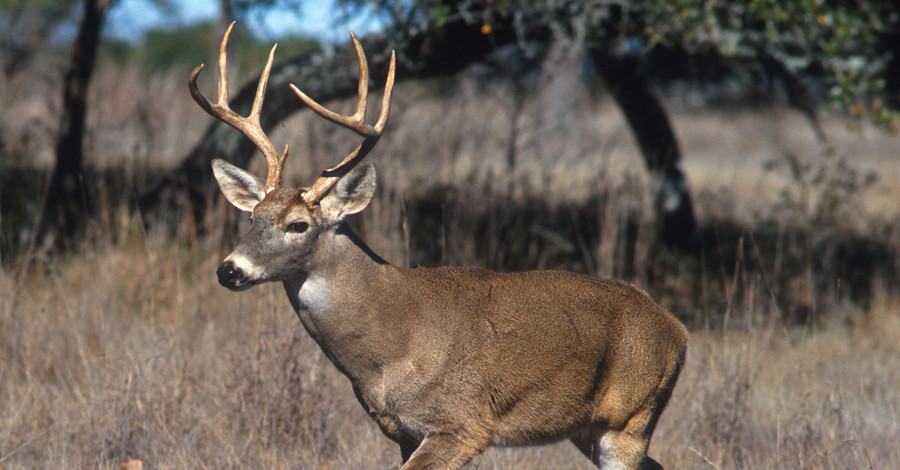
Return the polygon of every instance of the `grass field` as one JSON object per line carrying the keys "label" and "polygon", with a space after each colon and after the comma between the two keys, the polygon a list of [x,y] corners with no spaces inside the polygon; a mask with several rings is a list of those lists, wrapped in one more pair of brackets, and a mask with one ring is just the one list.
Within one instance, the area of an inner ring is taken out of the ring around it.
{"label": "grass field", "polygon": [[[874,277],[863,304],[841,294],[840,281],[815,268],[812,252],[789,257],[791,249],[811,249],[828,236],[854,236],[896,249],[900,244],[900,175],[896,153],[900,140],[866,128],[851,132],[837,116],[826,119],[830,142],[817,144],[805,120],[786,109],[721,110],[699,109],[673,103],[673,119],[702,225],[735,224],[745,231],[748,257],[721,263],[715,271],[690,267],[682,258],[667,258],[665,272],[653,276],[662,256],[639,238],[629,279],[650,290],[663,306],[686,312],[691,335],[688,361],[651,445],[650,455],[672,469],[789,469],[900,468],[900,290],[891,276]],[[198,240],[142,225],[124,202],[105,210],[92,228],[93,237],[74,253],[50,259],[28,251],[0,267],[0,468],[117,468],[131,458],[150,468],[388,468],[399,464],[399,453],[358,406],[349,385],[301,328],[279,285],[265,285],[237,294],[218,286],[213,272],[229,247],[215,220],[228,210],[220,201],[207,223],[211,234]],[[608,99],[593,100],[572,74],[543,76],[539,94],[522,103],[522,115],[509,115],[514,97],[504,85],[462,76],[443,98],[434,92],[448,83],[399,85],[388,134],[375,152],[381,189],[369,209],[354,222],[374,250],[398,265],[414,259],[405,225],[408,203],[436,188],[453,188],[478,201],[543,201],[550,208],[582,204],[601,192],[603,203],[593,216],[602,227],[599,242],[589,246],[581,270],[609,276],[625,272],[615,261],[623,237],[616,222],[632,215],[643,221],[649,209],[648,182],[627,128]],[[139,184],[142,171],[172,167],[210,122],[188,98],[183,76],[104,70],[96,78],[88,153],[91,165],[123,168],[123,179]],[[48,164],[54,101],[41,95],[41,80],[32,83],[3,82],[3,98],[18,119],[4,118],[1,128],[8,156],[27,156],[38,167]],[[349,150],[345,136],[301,113],[272,135],[275,143],[292,140],[289,181],[305,185],[317,171]],[[490,450],[473,463],[473,468],[592,468],[569,443],[543,447]],[[439,239],[444,263],[488,266],[467,224],[420,237]],[[799,323],[783,311],[800,302],[814,312]],[[771,225],[779,235],[772,246],[753,241]],[[531,253],[534,268],[553,256]],[[515,153],[515,169],[504,166],[510,148]],[[868,171],[878,178],[862,185]],[[900,259],[885,260],[896,270]]]}
{"label": "grass field", "polygon": [[[267,285],[239,294],[225,291],[215,283],[213,273],[218,260],[203,249],[187,250],[160,238],[87,249],[67,259],[3,270],[0,285],[5,294],[0,312],[0,364],[0,455],[4,468],[115,468],[127,458],[140,459],[152,468],[385,468],[398,464],[399,454],[358,406],[346,380],[328,362],[294,317],[279,285]],[[692,328],[688,362],[651,446],[651,453],[668,468],[896,468],[900,463],[900,344],[900,299],[886,295],[875,301],[864,321],[805,328],[752,319],[769,317],[749,303],[735,308],[733,328]],[[477,461],[478,468],[589,468],[588,462],[567,443],[549,447],[491,450]]]}

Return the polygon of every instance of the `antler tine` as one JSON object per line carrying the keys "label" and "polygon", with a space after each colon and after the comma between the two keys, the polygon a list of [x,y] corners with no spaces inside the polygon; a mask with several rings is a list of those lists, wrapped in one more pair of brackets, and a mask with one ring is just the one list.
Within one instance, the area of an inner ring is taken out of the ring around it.
{"label": "antler tine", "polygon": [[260,125],[260,116],[268,80],[273,62],[277,44],[273,46],[269,54],[267,62],[260,77],[250,114],[246,117],[242,117],[230,109],[228,103],[227,58],[226,50],[235,22],[232,22],[226,31],[220,45],[218,64],[219,73],[217,91],[217,103],[212,104],[200,92],[196,82],[198,76],[204,65],[200,65],[193,70],[189,79],[189,89],[193,98],[203,110],[212,116],[228,124],[241,132],[256,145],[266,159],[268,168],[265,190],[266,194],[280,186],[283,168],[289,149],[288,144],[280,156]]}
{"label": "antler tine", "polygon": [[350,129],[365,138],[362,143],[336,166],[332,168],[324,170],[312,187],[303,194],[303,199],[309,207],[314,207],[324,197],[343,175],[350,170],[368,154],[379,140],[388,119],[395,74],[395,52],[391,51],[391,58],[382,103],[382,109],[374,127],[366,122],[366,115],[368,96],[368,86],[369,72],[366,57],[361,45],[355,34],[351,33],[351,38],[357,54],[359,68],[358,99],[356,110],[354,114],[349,116],[339,114],[325,108],[292,84],[290,86],[297,96],[320,116],[343,127]]}

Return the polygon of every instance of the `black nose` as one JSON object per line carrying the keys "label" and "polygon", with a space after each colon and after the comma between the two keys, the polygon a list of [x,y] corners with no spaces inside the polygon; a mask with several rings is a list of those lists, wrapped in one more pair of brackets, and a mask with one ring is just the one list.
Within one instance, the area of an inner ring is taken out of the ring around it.
{"label": "black nose", "polygon": [[229,288],[234,288],[239,280],[243,277],[243,273],[240,269],[235,267],[231,262],[225,262],[217,269],[216,274],[217,274],[219,283],[223,286]]}

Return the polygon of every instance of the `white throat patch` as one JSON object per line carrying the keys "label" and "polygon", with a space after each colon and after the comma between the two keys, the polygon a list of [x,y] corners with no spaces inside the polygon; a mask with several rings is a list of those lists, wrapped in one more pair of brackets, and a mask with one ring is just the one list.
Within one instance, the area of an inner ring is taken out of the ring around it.
{"label": "white throat patch", "polygon": [[331,294],[330,287],[327,280],[321,276],[313,275],[309,275],[300,285],[300,281],[293,281],[298,283],[292,286],[292,295],[296,295],[296,301],[295,308],[301,311],[306,311],[314,315],[324,313],[328,308],[331,302]]}

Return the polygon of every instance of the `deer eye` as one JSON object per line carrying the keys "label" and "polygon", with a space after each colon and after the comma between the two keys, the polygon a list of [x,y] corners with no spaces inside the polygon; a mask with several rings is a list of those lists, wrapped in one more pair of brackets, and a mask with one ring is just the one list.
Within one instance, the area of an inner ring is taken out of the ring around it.
{"label": "deer eye", "polygon": [[295,233],[303,233],[308,229],[309,225],[307,222],[294,222],[288,225],[288,231]]}

